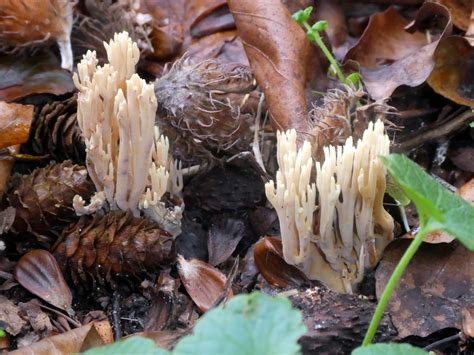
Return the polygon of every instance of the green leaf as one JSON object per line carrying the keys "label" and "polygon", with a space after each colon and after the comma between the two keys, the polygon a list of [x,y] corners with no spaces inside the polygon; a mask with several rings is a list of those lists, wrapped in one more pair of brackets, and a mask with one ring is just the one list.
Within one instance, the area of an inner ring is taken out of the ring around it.
{"label": "green leaf", "polygon": [[399,154],[392,154],[387,157],[381,157],[390,173],[394,179],[400,186],[408,197],[415,203],[420,217],[420,227],[425,228],[430,231],[437,230],[443,230],[460,241],[465,246],[472,251],[474,250],[474,207],[463,199],[451,193],[426,173],[416,164],[409,159]]}
{"label": "green leaf", "polygon": [[420,348],[415,347],[409,344],[397,343],[389,343],[385,344],[381,343],[379,344],[372,344],[364,347],[360,347],[352,351],[352,355],[428,355],[429,353],[425,351]]}
{"label": "green leaf", "polygon": [[328,26],[328,22],[324,20],[319,20],[321,21],[318,21],[314,24],[311,26],[311,30],[318,32],[320,32],[326,30]]}
{"label": "green leaf", "polygon": [[345,84],[351,84],[355,86],[355,87],[359,87],[361,83],[361,77],[359,73],[355,72],[353,72],[346,77],[344,81]]}
{"label": "green leaf", "polygon": [[308,21],[310,17],[313,8],[314,7],[310,6],[306,8],[306,9],[295,12],[292,16],[295,21],[301,25]]}
{"label": "green leaf", "polygon": [[119,341],[109,345],[92,349],[85,352],[84,355],[107,355],[136,354],[159,355],[170,355],[171,353],[166,350],[158,348],[153,340],[144,337],[138,336],[135,336]]}
{"label": "green leaf", "polygon": [[193,335],[187,337],[180,341],[173,351],[173,355],[196,354],[224,354],[228,355],[237,354],[296,354],[301,350],[297,342],[298,338],[306,332],[306,328],[303,324],[301,312],[292,308],[292,304],[288,299],[280,297],[271,297],[259,292],[255,292],[249,295],[239,295],[231,299],[225,307],[212,310],[205,314],[196,324]]}

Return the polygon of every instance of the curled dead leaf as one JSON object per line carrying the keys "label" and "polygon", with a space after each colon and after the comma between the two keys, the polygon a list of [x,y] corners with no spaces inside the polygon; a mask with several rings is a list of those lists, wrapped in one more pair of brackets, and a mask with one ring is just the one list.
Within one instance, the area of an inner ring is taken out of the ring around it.
{"label": "curled dead leaf", "polygon": [[[438,330],[449,327],[461,329],[462,324],[461,313],[464,308],[474,304],[474,254],[455,241],[449,244],[434,244],[423,243],[408,266],[403,275],[389,302],[387,309],[395,326],[398,330],[401,338],[412,335],[424,337]],[[376,292],[379,299],[395,267],[411,241],[404,239],[399,239],[391,243],[387,248],[376,272]]]}
{"label": "curled dead leaf", "polygon": [[435,64],[434,68],[427,80],[429,85],[438,93],[447,98],[459,104],[474,107],[474,48],[467,39],[459,36],[450,36],[441,40],[434,53],[433,57]]}
{"label": "curled dead leaf", "polygon": [[48,93],[58,95],[62,95],[66,93],[73,92],[75,89],[70,72],[61,68],[58,59],[51,51],[36,54],[35,56],[22,55],[18,56],[4,55],[0,55],[0,77],[2,77],[2,81],[0,85],[0,100],[11,101],[23,98],[32,94]]}
{"label": "curled dead leaf", "polygon": [[298,287],[305,283],[307,279],[301,271],[295,267],[286,263],[284,260],[281,239],[274,237],[263,237],[256,245],[254,251],[254,258],[256,266],[266,281],[275,286],[284,288],[289,286]]}
{"label": "curled dead leaf", "polygon": [[[187,292],[198,308],[203,312],[205,312],[211,308],[225,290],[225,285],[228,279],[219,270],[204,262],[196,259],[187,260],[181,256],[178,256],[178,272]],[[231,289],[229,289],[226,296],[228,298],[232,297],[233,293]]]}
{"label": "curled dead leaf", "polygon": [[13,274],[16,280],[25,288],[29,291],[52,305],[64,310],[69,313],[73,313],[71,306],[72,304],[72,295],[70,290],[64,279],[63,275],[56,260],[52,254],[45,250],[37,249],[29,252],[22,257],[16,264]]}
{"label": "curled dead leaf", "polygon": [[301,132],[307,132],[307,105],[304,90],[306,75],[306,64],[310,50],[310,44],[306,37],[305,33],[292,18],[290,13],[282,2],[270,0],[229,0],[228,3],[235,20],[236,26],[258,84],[259,84],[265,94],[266,101],[275,127],[281,130],[293,128]]}
{"label": "curled dead leaf", "polygon": [[470,0],[435,0],[435,2],[439,3],[447,7],[451,14],[454,24],[459,28],[463,30],[467,30],[469,26],[470,22],[470,18],[471,12],[473,8],[474,3]]}
{"label": "curled dead leaf", "polygon": [[96,347],[111,343],[113,338],[112,329],[108,320],[90,323],[64,333],[43,339],[29,346],[10,352],[10,354],[17,355],[29,355],[33,354],[38,355],[61,354],[69,354],[78,353],[87,350],[86,344]]}
{"label": "curled dead leaf", "polygon": [[[419,10],[414,21],[410,25],[394,8],[390,8],[384,12],[372,16],[366,29],[361,37],[354,47],[350,49],[346,56],[344,61],[355,60],[360,64],[362,77],[369,95],[376,100],[385,98],[390,96],[396,88],[402,85],[407,85],[413,87],[420,85],[426,81],[434,67],[433,54],[440,40],[450,34],[452,30],[451,17],[447,8],[439,4],[426,1]],[[426,28],[426,24],[432,25],[433,21],[441,30],[441,35],[434,41],[430,42],[424,33],[415,31],[427,31],[433,28]]]}

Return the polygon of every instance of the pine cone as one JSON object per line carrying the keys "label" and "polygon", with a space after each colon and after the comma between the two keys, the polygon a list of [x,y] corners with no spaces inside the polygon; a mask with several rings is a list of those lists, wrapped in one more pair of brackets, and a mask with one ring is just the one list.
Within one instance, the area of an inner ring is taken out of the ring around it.
{"label": "pine cone", "polygon": [[85,145],[76,119],[77,105],[77,94],[63,101],[55,101],[35,110],[29,141],[21,148],[27,153],[38,155],[48,155],[53,159],[59,162],[68,159],[78,164],[84,164],[86,155],[85,150]]}
{"label": "pine cone", "polygon": [[155,82],[155,91],[157,96],[159,109],[158,116],[164,132],[178,146],[178,150],[185,156],[178,159],[187,161],[186,157],[200,156],[204,160],[209,160],[225,154],[230,155],[249,150],[253,137],[251,127],[253,123],[253,115],[242,113],[240,107],[246,95],[255,89],[250,68],[237,64],[221,64],[211,60],[207,60],[199,63],[194,63],[189,59],[181,59],[176,62],[164,75]]}
{"label": "pine cone", "polygon": [[88,276],[93,278],[97,277],[102,284],[104,279],[110,281],[112,275],[119,273],[136,274],[142,271],[153,271],[165,264],[169,263],[174,259],[173,240],[172,236],[159,228],[158,224],[149,219],[134,217],[131,211],[114,211],[104,215],[84,216],[76,223],[71,224],[63,233],[61,240],[55,249],[54,254],[61,265],[67,265],[75,283],[89,280]]}
{"label": "pine cone", "polygon": [[29,175],[21,175],[17,174],[13,176],[6,197],[10,205],[16,209],[16,215],[11,231],[18,233],[31,232],[43,245],[48,246],[61,234],[63,228],[77,218],[72,205],[73,197],[77,194],[87,199],[95,192],[95,187],[89,178],[85,167],[74,165],[69,161],[65,161],[61,164],[53,163],[43,168],[36,169]]}

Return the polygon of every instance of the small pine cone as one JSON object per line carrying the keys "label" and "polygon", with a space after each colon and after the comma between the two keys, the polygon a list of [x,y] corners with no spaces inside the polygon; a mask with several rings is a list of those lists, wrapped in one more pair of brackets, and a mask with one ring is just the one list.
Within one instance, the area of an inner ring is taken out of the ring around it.
{"label": "small pine cone", "polygon": [[27,153],[38,155],[48,155],[53,159],[59,162],[68,159],[78,164],[84,164],[86,155],[84,141],[76,118],[77,112],[77,94],[63,101],[55,101],[35,110],[29,141],[21,148]]}
{"label": "small pine cone", "polygon": [[110,281],[112,275],[120,273],[129,274],[137,274],[143,271],[153,271],[165,264],[171,263],[174,259],[173,237],[161,229],[153,220],[134,217],[131,211],[113,211],[105,215],[97,214],[93,216],[84,216],[77,222],[72,224],[64,230],[61,240],[55,248],[54,253],[60,264],[68,267],[74,282],[87,281],[89,277],[98,278],[99,282]]}
{"label": "small pine cone", "polygon": [[[221,64],[211,60],[195,63],[188,58],[179,60],[166,70],[165,74],[155,82],[155,90],[158,102],[158,122],[163,128],[164,133],[177,145],[177,149],[188,157],[198,156],[203,157],[219,157],[223,155],[231,155],[244,151],[250,150],[250,144],[253,139],[252,125],[254,120],[252,115],[242,113],[240,107],[246,96],[255,89],[253,75],[248,67],[238,64]],[[178,157],[186,162],[186,157]]]}
{"label": "small pine cone", "polygon": [[95,191],[94,185],[88,176],[86,168],[78,165],[74,165],[69,161],[65,161],[61,164],[53,163],[43,168],[36,169],[29,175],[21,175],[17,174],[13,176],[6,197],[10,205],[16,209],[15,219],[11,231],[18,233],[31,232],[45,246],[49,246],[61,233],[63,228],[77,218],[72,205],[74,195],[79,195],[86,199],[90,198]]}

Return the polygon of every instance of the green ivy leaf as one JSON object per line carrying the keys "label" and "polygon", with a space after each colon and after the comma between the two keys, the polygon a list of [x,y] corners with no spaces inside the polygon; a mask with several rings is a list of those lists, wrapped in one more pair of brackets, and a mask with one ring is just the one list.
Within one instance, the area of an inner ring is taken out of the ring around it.
{"label": "green ivy leaf", "polygon": [[224,354],[228,355],[237,354],[296,354],[301,350],[297,342],[298,338],[306,332],[306,328],[303,324],[301,312],[292,308],[292,304],[288,299],[280,297],[273,297],[257,292],[248,295],[239,295],[231,299],[225,307],[212,310],[207,313],[197,322],[192,335],[185,338],[179,342],[173,351],[173,355],[196,354]]}
{"label": "green ivy leaf", "polygon": [[300,10],[296,12],[292,15],[293,18],[298,24],[303,25],[306,21],[307,23],[309,19],[312,12],[313,8],[314,7],[310,6],[303,10]]}
{"label": "green ivy leaf", "polygon": [[170,355],[171,353],[166,350],[158,348],[153,340],[144,337],[138,336],[134,336],[123,340],[119,341],[109,345],[92,349],[85,352],[84,355],[106,355],[129,354],[136,354],[159,355]]}
{"label": "green ivy leaf", "polygon": [[426,228],[431,231],[436,230],[443,230],[457,239],[470,250],[474,251],[474,207],[463,199],[451,193],[443,187],[416,164],[409,159],[399,154],[392,154],[387,157],[381,157],[394,180],[398,183],[405,193],[416,205],[420,218],[420,226]]}
{"label": "green ivy leaf", "polygon": [[429,353],[419,348],[413,346],[409,344],[397,343],[389,343],[385,344],[379,343],[381,344],[372,344],[364,347],[360,347],[351,352],[352,355],[428,355]]}

